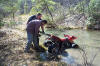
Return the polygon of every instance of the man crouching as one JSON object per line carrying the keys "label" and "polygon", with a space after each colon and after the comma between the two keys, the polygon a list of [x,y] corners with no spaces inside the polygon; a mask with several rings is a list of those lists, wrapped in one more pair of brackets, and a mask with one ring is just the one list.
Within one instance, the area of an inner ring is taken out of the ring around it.
{"label": "man crouching", "polygon": [[33,42],[35,49],[38,50],[39,48],[39,28],[41,27],[43,34],[44,32],[44,27],[46,23],[47,25],[47,21],[45,20],[31,20],[33,21],[29,22],[26,29],[27,33],[27,37],[28,41],[26,47],[25,48],[25,52],[29,52],[30,50],[30,46],[32,45],[32,41]]}

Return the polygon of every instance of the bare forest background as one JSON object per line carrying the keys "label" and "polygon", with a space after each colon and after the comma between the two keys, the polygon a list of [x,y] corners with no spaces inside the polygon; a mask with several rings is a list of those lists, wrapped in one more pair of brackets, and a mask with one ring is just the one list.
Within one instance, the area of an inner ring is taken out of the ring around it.
{"label": "bare forest background", "polygon": [[[41,19],[47,19],[49,21],[49,25],[51,25],[48,27],[57,27],[62,29],[65,28],[85,28],[96,29],[100,29],[100,6],[99,8],[100,4],[100,1],[98,0],[0,0],[0,27],[4,26],[6,23],[6,26],[10,26],[16,24],[21,21],[21,19],[25,21],[24,22],[28,21],[24,19],[19,17],[19,16],[25,15],[24,16],[30,15],[26,18],[28,19],[29,17],[30,16],[38,13],[42,13],[43,14],[43,18]],[[16,16],[17,18],[18,16],[20,19],[16,20]],[[62,28],[62,25],[66,25],[64,26]],[[4,19],[7,18],[9,19]]]}

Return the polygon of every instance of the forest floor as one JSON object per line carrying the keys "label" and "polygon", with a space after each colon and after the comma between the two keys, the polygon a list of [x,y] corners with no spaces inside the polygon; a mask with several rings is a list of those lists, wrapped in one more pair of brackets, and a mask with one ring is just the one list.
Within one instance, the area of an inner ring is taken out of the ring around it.
{"label": "forest floor", "polygon": [[24,25],[25,27],[25,24],[22,25],[20,26],[16,26],[16,28],[9,28],[5,27],[1,29],[0,30],[0,66],[56,66],[60,65],[61,66],[65,64],[59,62],[59,63],[55,61],[42,61],[39,56],[40,56],[40,52],[36,52],[35,50],[32,50],[32,53],[25,53],[24,50],[27,40],[26,33],[24,29],[22,29],[22,26]]}

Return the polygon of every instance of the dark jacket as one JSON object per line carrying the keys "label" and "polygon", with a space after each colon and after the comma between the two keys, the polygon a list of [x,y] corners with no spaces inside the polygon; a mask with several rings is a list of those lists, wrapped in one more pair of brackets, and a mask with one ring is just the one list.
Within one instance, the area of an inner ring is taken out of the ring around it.
{"label": "dark jacket", "polygon": [[[27,24],[31,21],[37,19],[36,15],[31,16],[28,20],[27,23]],[[41,19],[40,18],[40,20],[41,20]]]}

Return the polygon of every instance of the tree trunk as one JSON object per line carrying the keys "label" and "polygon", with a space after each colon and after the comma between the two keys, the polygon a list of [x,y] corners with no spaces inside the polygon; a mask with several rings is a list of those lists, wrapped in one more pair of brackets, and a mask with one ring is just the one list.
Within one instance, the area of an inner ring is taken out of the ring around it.
{"label": "tree trunk", "polygon": [[14,11],[12,15],[13,21],[15,17],[15,15]]}
{"label": "tree trunk", "polygon": [[52,19],[52,21],[54,21],[53,18],[53,16],[50,10],[49,11],[49,7],[48,4],[44,1],[46,7],[48,11],[48,12],[50,15]]}

